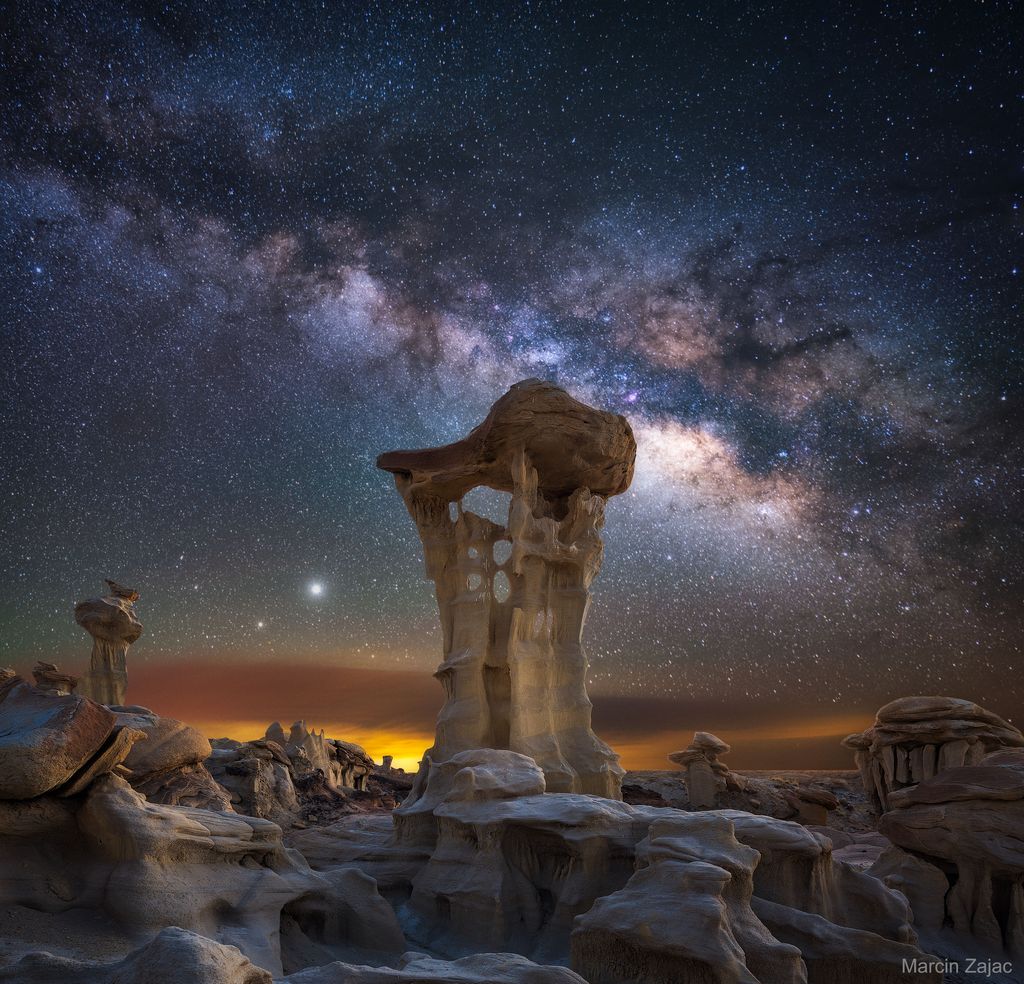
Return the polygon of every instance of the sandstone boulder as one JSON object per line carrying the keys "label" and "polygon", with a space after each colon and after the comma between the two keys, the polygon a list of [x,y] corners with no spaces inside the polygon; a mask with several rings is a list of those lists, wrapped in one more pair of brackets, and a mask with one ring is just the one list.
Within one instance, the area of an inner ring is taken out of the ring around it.
{"label": "sandstone boulder", "polygon": [[36,797],[56,789],[70,780],[104,749],[117,724],[115,716],[99,704],[75,695],[58,696],[44,692],[15,677],[0,685],[0,799],[18,800]]}
{"label": "sandstone boulder", "polygon": [[131,754],[125,764],[135,776],[144,777],[154,773],[203,762],[211,754],[211,745],[203,734],[193,727],[171,718],[161,717],[146,708],[113,706],[119,724],[144,732],[145,738],[134,745]]}
{"label": "sandstone boulder", "polygon": [[38,661],[32,671],[36,686],[41,690],[56,695],[64,695],[72,693],[78,685],[78,678],[61,672],[55,664],[44,661]]}
{"label": "sandstone boulder", "polygon": [[411,804],[393,815],[396,837],[402,843],[430,847],[437,837],[435,810],[446,802],[500,800],[542,794],[546,790],[544,774],[531,758],[514,752],[489,749],[478,749],[457,754],[447,761],[438,763],[427,760],[425,770],[421,772],[421,786]]}
{"label": "sandstone boulder", "polygon": [[171,718],[160,717],[147,708],[135,706],[112,706],[119,724],[141,733],[143,738],[136,742],[124,763],[129,772],[129,782],[151,802],[167,805],[177,805],[216,810],[232,810],[230,793],[215,781],[203,764],[212,751],[209,741],[195,728]]}

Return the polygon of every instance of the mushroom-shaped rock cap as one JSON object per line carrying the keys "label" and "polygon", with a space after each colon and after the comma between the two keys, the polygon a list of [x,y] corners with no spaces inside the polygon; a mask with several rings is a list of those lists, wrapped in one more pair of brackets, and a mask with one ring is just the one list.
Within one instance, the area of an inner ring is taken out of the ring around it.
{"label": "mushroom-shaped rock cap", "polygon": [[876,722],[880,724],[912,723],[921,721],[954,719],[983,722],[999,727],[1006,727],[1007,723],[997,715],[968,700],[939,696],[910,696],[897,699],[885,705],[877,711]]}
{"label": "mushroom-shaped rock cap", "polygon": [[667,757],[671,762],[684,766],[699,760],[709,761],[713,762],[717,755],[728,753],[731,749],[730,745],[710,733],[704,732],[695,732],[693,739],[687,749],[670,753]]}
{"label": "mushroom-shaped rock cap", "polygon": [[851,734],[844,738],[841,743],[845,747],[856,750],[868,749],[871,744],[871,735],[869,731]]}
{"label": "mushroom-shaped rock cap", "polygon": [[143,626],[136,616],[130,602],[125,599],[110,597],[93,599],[79,603],[75,608],[75,621],[94,637],[114,642],[134,643],[141,635]]}
{"label": "mushroom-shaped rock cap", "polygon": [[712,734],[705,732],[695,732],[690,748],[718,754],[726,754],[731,750],[731,746]]}
{"label": "mushroom-shaped rock cap", "polygon": [[462,498],[470,489],[482,485],[501,491],[513,490],[512,466],[516,452],[525,451],[531,464],[538,472],[538,489],[548,497],[563,497],[584,486],[593,493],[607,497],[623,493],[631,483],[637,446],[630,426],[625,417],[586,406],[552,383],[531,379],[517,383],[493,405],[485,420],[460,441],[438,448],[383,453],[377,460],[378,468],[410,479],[412,490],[422,490],[451,502]]}
{"label": "mushroom-shaped rock cap", "polygon": [[669,761],[681,766],[685,766],[697,761],[707,761],[705,754],[697,749],[690,748],[669,753],[667,757]]}
{"label": "mushroom-shaped rock cap", "polygon": [[974,742],[981,741],[989,746],[1000,745],[1011,747],[1024,747],[1024,733],[997,715],[967,700],[938,696],[911,696],[897,699],[882,707],[877,713],[875,723],[864,732],[848,736],[841,744],[854,750],[865,749],[875,751],[884,746],[903,743],[936,744],[962,739]]}

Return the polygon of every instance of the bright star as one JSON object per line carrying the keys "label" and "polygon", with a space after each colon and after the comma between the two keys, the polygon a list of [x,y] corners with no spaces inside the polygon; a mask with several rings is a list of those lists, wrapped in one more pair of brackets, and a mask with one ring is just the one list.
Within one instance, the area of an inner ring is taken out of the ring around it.
{"label": "bright star", "polygon": [[309,593],[314,596],[320,596],[323,594],[324,588],[323,584],[319,582],[312,582],[309,586]]}

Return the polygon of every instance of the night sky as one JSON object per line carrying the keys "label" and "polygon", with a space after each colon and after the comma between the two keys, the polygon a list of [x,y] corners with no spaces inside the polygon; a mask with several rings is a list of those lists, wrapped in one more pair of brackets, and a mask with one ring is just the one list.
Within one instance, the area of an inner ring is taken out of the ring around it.
{"label": "night sky", "polygon": [[[540,376],[631,420],[639,446],[635,485],[607,508],[606,553],[587,630],[597,727],[636,765],[655,765],[694,729],[716,730],[737,747],[730,765],[846,764],[836,736],[866,725],[879,704],[909,692],[966,696],[1023,723],[1022,301],[1024,278],[1024,51],[1012,4],[604,4],[280,4],[217,14],[206,3],[138,7],[26,3],[7,26],[0,150],[2,208],[0,661],[25,669],[39,657],[82,671],[90,648],[71,611],[109,576],[140,589],[145,634],[129,656],[139,701],[222,730],[302,716],[364,740],[378,756],[403,733],[418,748],[439,703],[440,632],[415,530],[388,476],[373,467],[380,451],[445,443],[464,434],[515,380]],[[498,497],[470,494],[465,505],[494,515]]]}

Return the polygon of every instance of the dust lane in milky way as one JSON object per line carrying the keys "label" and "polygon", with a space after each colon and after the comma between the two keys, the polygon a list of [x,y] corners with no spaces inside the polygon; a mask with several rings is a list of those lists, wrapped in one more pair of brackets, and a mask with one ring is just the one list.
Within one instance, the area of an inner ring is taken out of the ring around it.
{"label": "dust lane in milky way", "polygon": [[[331,720],[302,666],[411,671],[430,695],[441,642],[414,528],[373,459],[383,449],[441,444],[465,433],[512,382],[536,375],[630,418],[640,446],[634,488],[608,505],[607,548],[587,632],[597,713],[624,742],[652,748],[666,731],[712,727],[793,742],[829,733],[892,697],[916,692],[957,694],[1018,720],[1022,694],[1021,143],[1020,72],[1009,5],[879,14],[778,5],[637,5],[605,12],[504,5],[275,6],[271,13],[212,13],[195,3],[144,13],[93,3],[23,6],[9,37],[0,147],[3,432],[0,659],[23,667],[38,657],[80,669],[88,649],[69,612],[108,575],[140,587],[145,635],[131,653],[140,671],[281,668],[282,705],[308,701]],[[675,724],[622,701],[674,700]],[[500,500],[474,492],[468,508],[500,510]],[[411,718],[429,734],[432,709]],[[647,722],[639,735],[623,708]],[[250,720],[238,707],[219,720]]]}

